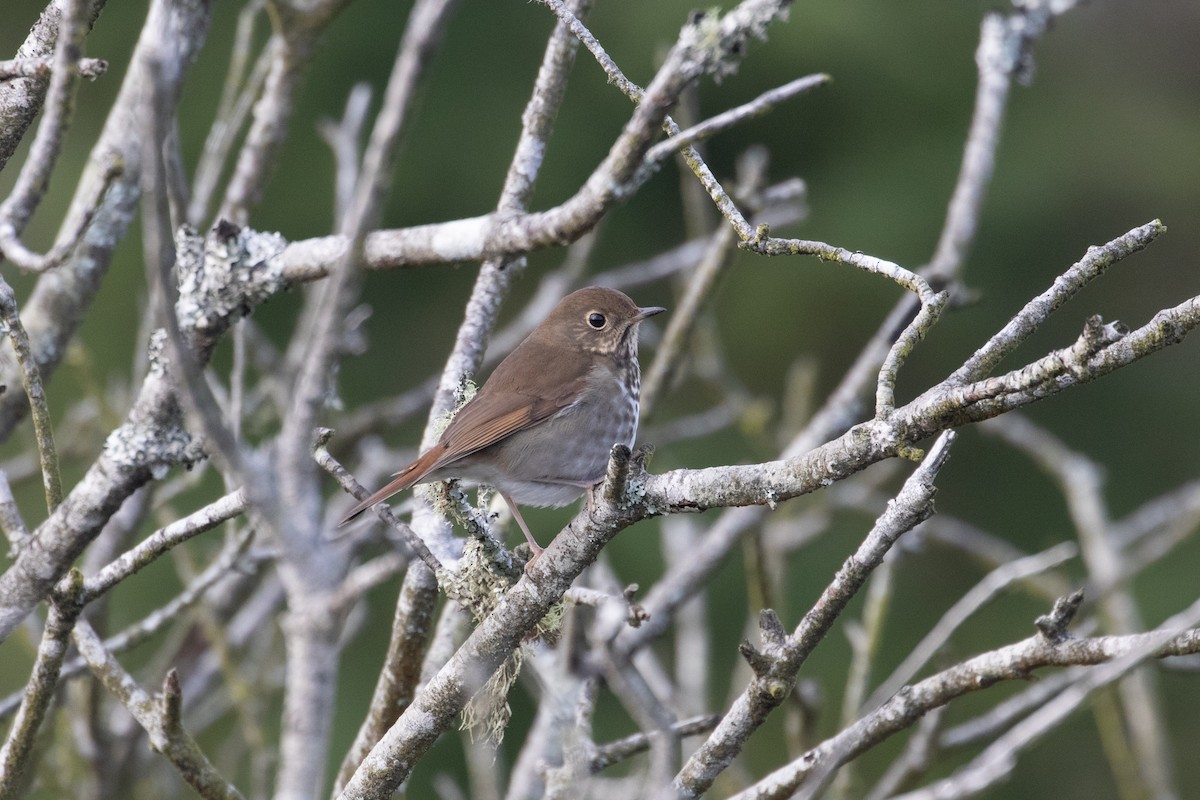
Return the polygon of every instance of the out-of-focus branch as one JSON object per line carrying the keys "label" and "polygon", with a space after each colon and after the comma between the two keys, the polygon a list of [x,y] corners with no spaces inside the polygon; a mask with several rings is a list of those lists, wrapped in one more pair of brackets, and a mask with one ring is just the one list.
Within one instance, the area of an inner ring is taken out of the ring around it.
{"label": "out-of-focus branch", "polygon": [[9,284],[0,277],[0,322],[12,345],[21,373],[22,385],[30,405],[48,512],[52,513],[62,500],[62,484],[49,409],[37,364],[31,350],[28,335],[20,319],[15,296]]}
{"label": "out-of-focus branch", "polygon": [[[616,763],[649,749],[654,733],[637,733],[602,745],[597,745],[590,758],[588,766],[591,771],[598,772]],[[672,726],[673,732],[680,737],[701,735],[709,732],[718,724],[720,717],[712,714],[706,714],[679,721]]]}
{"label": "out-of-focus branch", "polygon": [[1079,549],[1071,542],[1064,542],[1045,551],[1003,565],[993,570],[954,604],[910,652],[903,661],[877,688],[863,705],[864,710],[872,710],[881,705],[912,678],[946,643],[952,634],[962,626],[971,615],[1013,582],[1023,580],[1052,568],[1076,555]]}
{"label": "out-of-focus branch", "polygon": [[[158,609],[104,641],[104,646],[112,653],[123,652],[146,640],[179,618],[181,614],[203,597],[208,590],[222,578],[227,576],[245,556],[245,552],[253,537],[254,529],[246,528],[229,541],[209,566],[188,583],[182,591]],[[78,658],[66,663],[61,669],[60,679],[75,677],[86,669],[84,661]],[[22,698],[19,693],[0,700],[0,719],[12,713]],[[70,591],[70,575],[56,586],[56,595],[62,598],[64,592]],[[83,590],[87,592],[87,580]]]}
{"label": "out-of-focus branch", "polygon": [[352,88],[347,98],[342,118],[336,122],[325,118],[318,123],[318,131],[330,149],[335,161],[335,220],[345,219],[349,212],[354,198],[355,184],[360,171],[360,142],[362,131],[366,124],[371,98],[370,86],[362,82]]}
{"label": "out-of-focus branch", "polygon": [[39,271],[56,266],[64,260],[82,235],[85,224],[75,229],[64,228],[51,250],[43,256],[37,255],[22,243],[19,238],[45,194],[72,117],[75,90],[80,76],[78,65],[82,46],[87,33],[88,0],[65,0],[53,62],[52,76],[46,100],[47,107],[34,140],[11,193],[0,205],[0,253],[24,270]]}
{"label": "out-of-focus branch", "polygon": [[454,0],[419,0],[412,7],[363,157],[352,199],[338,227],[350,244],[333,268],[328,281],[317,290],[305,328],[296,333],[295,346],[302,353],[277,441],[279,494],[283,521],[274,531],[285,551],[278,565],[288,599],[292,623],[285,631],[288,667],[284,696],[284,713],[289,721],[281,736],[277,794],[290,798],[315,798],[321,793],[336,693],[337,652],[336,596],[347,569],[345,548],[331,546],[322,523],[319,469],[310,455],[315,424],[329,397],[331,374],[343,354],[343,334],[351,308],[356,303],[361,277],[361,251],[367,232],[377,226],[382,203],[389,189],[400,137],[415,109],[415,100],[458,1]]}
{"label": "out-of-focus branch", "polygon": [[125,499],[157,473],[162,474],[170,467],[198,461],[203,455],[182,427],[182,419],[161,359],[161,345],[151,350],[151,370],[126,421],[108,437],[105,450],[50,517],[37,529],[11,565],[0,577],[0,640],[4,639],[65,573],[75,558],[99,532]]}
{"label": "out-of-focus branch", "polygon": [[964,747],[992,740],[1018,720],[1043,705],[1070,685],[1078,681],[1086,667],[1074,667],[1058,673],[1045,676],[1016,695],[998,703],[990,709],[974,718],[947,729],[939,735],[938,748],[943,749]]}
{"label": "out-of-focus branch", "polygon": [[[732,228],[725,226],[712,237],[712,247],[706,252],[686,285],[685,293],[672,313],[653,361],[647,371],[641,387],[641,416],[648,419],[652,414],[659,395],[668,387],[673,376],[678,372],[684,359],[683,349],[689,341],[702,309],[712,298],[717,282],[731,262],[736,238]],[[738,191],[739,197],[751,196],[758,193],[765,178],[767,155],[764,149],[754,148],[746,153],[739,163],[740,170]]]}
{"label": "out-of-focus branch", "polygon": [[11,553],[17,552],[29,537],[28,529],[20,513],[13,495],[8,475],[4,470],[0,470],[0,527],[11,546]]}
{"label": "out-of-focus branch", "polygon": [[[1025,453],[1051,475],[1063,492],[1079,539],[1082,558],[1092,584],[1108,590],[1097,598],[1106,633],[1129,635],[1145,628],[1138,605],[1121,577],[1125,567],[1125,559],[1115,543],[1102,489],[1103,481],[1099,465],[1081,454],[1073,452],[1060,440],[1022,415],[1008,415],[988,425],[986,429]],[[1165,712],[1154,676],[1146,670],[1132,672],[1116,686],[1132,745],[1128,761],[1138,765],[1136,771],[1150,796],[1163,797],[1176,795],[1165,722]]]}
{"label": "out-of-focus branch", "polygon": [[[278,2],[270,3],[276,28],[264,48],[263,57],[267,64],[260,95],[254,105],[252,120],[222,200],[217,217],[240,226],[245,225],[251,212],[258,206],[289,129],[304,75],[321,35],[347,4],[349,0],[320,0],[306,3]],[[244,109],[237,109],[231,120],[244,115]],[[259,80],[257,67],[250,86]],[[242,103],[248,101],[253,94],[245,94]]]}
{"label": "out-of-focus branch", "polygon": [[[166,17],[166,28],[177,35],[165,55],[180,69],[170,68],[161,76],[154,74],[147,60],[147,49],[158,44],[142,37],[134,53],[129,71],[88,160],[63,226],[64,230],[88,230],[65,263],[54,270],[54,274],[41,277],[21,312],[43,380],[48,382],[67,351],[69,343],[99,289],[118,242],[122,240],[137,210],[143,137],[140,106],[148,81],[156,81],[164,94],[178,93],[179,84],[167,85],[168,81],[181,81],[203,43],[208,28],[210,4],[205,0],[154,1],[150,7],[144,31],[160,30],[162,18]],[[20,395],[11,392],[0,396],[0,439],[6,438],[29,408]],[[0,384],[14,385],[20,378],[16,362],[0,354]],[[94,3],[94,14],[104,4]]]}
{"label": "out-of-focus branch", "polygon": [[1024,66],[1030,46],[1043,32],[1046,23],[1026,24],[1027,11],[1021,10],[1005,18],[997,14],[986,14],[982,23],[976,59],[979,75],[972,117],[958,177],[935,252],[923,274],[932,281],[948,282],[956,279],[978,228],[979,212],[993,173],[996,152],[1013,79]]}
{"label": "out-of-focus branch", "polygon": [[943,720],[943,708],[933,710],[917,723],[917,729],[905,745],[904,751],[888,768],[878,782],[865,797],[865,800],[886,800],[895,794],[917,776],[929,769],[939,755],[938,744],[938,736]]}
{"label": "out-of-focus branch", "polygon": [[229,66],[215,119],[206,138],[202,155],[196,167],[192,190],[186,214],[186,222],[195,227],[202,227],[228,154],[236,142],[237,136],[264,86],[268,72],[273,64],[271,47],[264,48],[247,75],[247,66],[250,60],[254,23],[266,4],[265,0],[251,0],[240,10]]}
{"label": "out-of-focus branch", "polygon": [[0,799],[16,798],[20,793],[22,776],[32,757],[35,738],[56,691],[71,634],[83,606],[83,578],[77,570],[73,570],[65,580],[68,586],[51,603],[32,674],[24,689],[21,704],[0,753]]}
{"label": "out-of-focus branch", "polygon": [[338,795],[368,752],[412,701],[421,677],[422,663],[428,648],[438,590],[437,582],[431,570],[417,568],[410,564],[397,602],[389,647],[379,674],[370,705],[353,743],[342,760],[334,786],[334,796]]}

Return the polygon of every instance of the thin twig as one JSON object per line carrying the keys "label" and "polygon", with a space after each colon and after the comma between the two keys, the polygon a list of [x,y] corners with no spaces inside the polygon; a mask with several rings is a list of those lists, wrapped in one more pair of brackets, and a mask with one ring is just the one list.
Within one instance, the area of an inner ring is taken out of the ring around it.
{"label": "thin twig", "polygon": [[24,690],[21,704],[0,753],[0,800],[19,797],[22,786],[22,775],[29,765],[33,752],[35,738],[56,691],[72,631],[83,606],[83,583],[81,574],[75,569],[65,580],[67,585],[51,603],[33,670]]}
{"label": "thin twig", "polygon": [[[380,504],[375,507],[375,512],[390,528],[399,534],[398,543],[425,563],[434,574],[442,572],[444,568],[442,564],[416,532],[407,524],[398,518],[388,506]],[[320,429],[312,456],[318,465],[332,476],[345,489],[358,499],[365,499],[371,492],[360,484],[329,452],[326,446],[333,432],[326,429]]]}
{"label": "thin twig", "polygon": [[1051,287],[1027,304],[1018,314],[950,376],[950,382],[959,384],[976,381],[990,374],[1001,360],[1034,333],[1043,321],[1089,283],[1102,275],[1108,267],[1143,249],[1167,230],[1160,220],[1153,220],[1101,246],[1089,248],[1085,256],[1057,279]]}
{"label": "thin twig", "polygon": [[49,408],[41,379],[40,371],[31,350],[28,334],[21,322],[14,293],[9,284],[0,277],[0,323],[12,344],[21,372],[23,388],[29,401],[37,445],[48,513],[53,513],[62,501],[63,491]]}
{"label": "thin twig", "polygon": [[[138,685],[130,674],[124,669],[87,622],[79,620],[74,631],[74,640],[82,656],[94,674],[113,695],[117,697],[147,733],[152,747],[170,761],[179,771],[182,777],[204,798],[220,798],[224,800],[242,800],[242,795],[212,765],[196,743],[182,727],[178,718],[179,701],[177,697],[163,707],[147,692]],[[178,691],[170,691],[167,696],[176,695]]]}
{"label": "thin twig", "polygon": [[959,599],[939,620],[886,679],[882,681],[866,702],[862,704],[860,711],[871,711],[878,707],[915,676],[919,669],[941,650],[954,632],[960,628],[969,617],[1012,583],[1026,579],[1052,568],[1077,555],[1079,548],[1072,542],[1063,542],[1044,551],[997,567]]}
{"label": "thin twig", "polygon": [[796,79],[784,85],[768,90],[749,102],[725,111],[668,137],[648,151],[645,158],[646,164],[652,164],[671,156],[683,148],[707,139],[744,121],[762,116],[773,111],[774,107],[792,98],[808,92],[830,81],[830,76],[823,74],[815,74]]}
{"label": "thin twig", "polygon": [[978,756],[951,776],[929,787],[900,796],[897,800],[935,800],[973,797],[1004,778],[1015,768],[1017,754],[1029,749],[1085,703],[1092,693],[1121,679],[1147,660],[1181,652],[1197,652],[1200,648],[1200,630],[1190,629],[1200,622],[1200,600],[1178,613],[1151,632],[1103,638],[1120,643],[1104,660],[1108,662],[1089,671],[1077,682],[1064,690],[1024,720],[996,739]]}
{"label": "thin twig", "polygon": [[246,73],[255,21],[265,5],[265,0],[250,0],[239,13],[230,61],[217,110],[195,171],[192,194],[186,216],[188,224],[198,227],[202,227],[224,165],[242,127],[263,87],[272,64],[270,47],[266,48],[259,54],[248,77]]}
{"label": "thin twig", "polygon": [[[54,60],[48,56],[38,58],[21,58],[9,60],[0,60],[0,81],[18,78],[49,78],[53,72]],[[108,62],[98,58],[81,58],[78,62],[77,67],[81,77],[93,80],[103,75],[108,70]]]}
{"label": "thin twig", "polygon": [[55,266],[65,258],[78,240],[73,231],[65,231],[46,256],[37,256],[22,244],[19,237],[44,196],[57,161],[74,109],[74,98],[79,76],[79,62],[82,46],[87,33],[88,2],[84,0],[65,0],[52,68],[53,72],[46,101],[46,108],[28,157],[24,163],[11,193],[0,205],[0,252],[24,270],[39,271]]}
{"label": "thin twig", "polygon": [[[607,75],[608,81],[635,103],[641,105],[645,96],[645,90],[627,78],[594,36],[561,0],[540,0],[552,10],[590,52]],[[680,149],[681,156],[692,169],[717,207],[735,229],[742,240],[749,238],[753,229],[708,167],[694,146],[687,144]],[[664,116],[661,125],[669,136],[679,135],[682,131],[670,116]],[[642,165],[639,170],[641,180],[645,180],[652,170],[651,165]],[[735,11],[747,9],[750,4],[743,3]],[[782,6],[773,12],[783,14]],[[730,12],[726,19],[732,19],[734,12]]]}
{"label": "thin twig", "polygon": [[[686,284],[686,290],[677,307],[673,310],[665,332],[641,386],[641,415],[648,419],[653,413],[659,395],[668,388],[683,359],[682,349],[689,342],[702,310],[712,299],[717,283],[731,262],[736,238],[732,228],[724,226],[712,238],[710,247]],[[738,193],[742,197],[758,194],[764,180],[767,165],[765,151],[754,147],[740,162]]]}
{"label": "thin twig", "polygon": [[[1150,633],[1077,639],[1054,645],[1039,634],[1022,641],[969,659],[899,692],[879,709],[728,800],[745,800],[792,796],[816,769],[828,769],[846,759],[853,758],[913,724],[931,710],[971,692],[978,691],[1002,680],[1028,680],[1030,670],[1047,667],[1105,664],[1104,668],[1085,672],[1079,682],[1059,694],[984,750],[990,765],[1003,766],[1006,772],[1016,762],[1009,756],[1032,745],[1046,731],[1049,720],[1059,720],[1076,708],[1093,689],[1106,685],[1146,659],[1200,652],[1200,629],[1184,630],[1189,620],[1200,620],[1200,602]],[[919,795],[923,797],[954,798],[969,796],[966,787],[960,784],[943,794]]]}
{"label": "thin twig", "polygon": [[910,530],[933,513],[934,480],[948,457],[956,435],[949,431],[942,434],[919,467],[909,476],[900,492],[853,555],[848,559],[791,636],[777,642],[765,641],[761,652],[755,651],[750,661],[756,676],[726,714],[717,729],[689,760],[673,784],[682,796],[697,797],[704,793],[774,708],[782,702],[800,667],[900,536]]}
{"label": "thin twig", "polygon": [[173,548],[188,540],[244,513],[248,505],[243,490],[237,490],[179,520],[158,530],[85,581],[84,595],[87,603],[93,601],[122,581],[136,573]]}
{"label": "thin twig", "polygon": [[[590,758],[589,767],[593,772],[598,772],[625,759],[649,749],[655,733],[639,732],[605,744],[597,745]],[[705,714],[678,721],[672,725],[672,733],[679,737],[694,736],[707,733],[716,726],[720,719],[716,714]]]}

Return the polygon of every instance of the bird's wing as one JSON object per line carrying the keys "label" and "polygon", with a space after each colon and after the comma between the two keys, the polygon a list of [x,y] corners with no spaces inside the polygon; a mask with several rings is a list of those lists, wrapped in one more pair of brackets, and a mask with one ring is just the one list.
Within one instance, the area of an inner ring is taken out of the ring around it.
{"label": "bird's wing", "polygon": [[[364,510],[422,481],[425,476],[464,457],[490,446],[515,433],[534,426],[577,401],[586,388],[592,363],[589,358],[526,340],[499,365],[475,397],[464,406],[449,424],[438,442],[411,464],[395,474],[394,479],[350,510],[338,525],[344,525]],[[512,368],[514,363],[546,365],[553,364],[553,369],[521,370],[519,374]]]}
{"label": "bird's wing", "polygon": [[588,355],[543,342],[527,339],[500,363],[473,399],[462,408],[447,427],[435,449],[444,449],[429,470],[436,469],[494,444],[515,433],[532,427],[577,401],[586,388],[593,362]]}
{"label": "bird's wing", "polygon": [[439,443],[445,449],[430,470],[439,468],[494,444],[517,432],[533,427],[575,402],[583,391],[585,381],[579,380],[563,388],[553,397],[511,393],[502,396],[480,397],[464,407],[448,426]]}

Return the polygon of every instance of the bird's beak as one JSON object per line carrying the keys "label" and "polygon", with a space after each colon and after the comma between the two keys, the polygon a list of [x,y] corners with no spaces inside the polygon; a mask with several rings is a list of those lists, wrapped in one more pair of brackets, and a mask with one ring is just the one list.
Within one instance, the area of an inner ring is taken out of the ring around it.
{"label": "bird's beak", "polygon": [[634,319],[635,322],[640,322],[650,317],[666,311],[666,309],[662,307],[645,307],[639,308],[639,312]]}

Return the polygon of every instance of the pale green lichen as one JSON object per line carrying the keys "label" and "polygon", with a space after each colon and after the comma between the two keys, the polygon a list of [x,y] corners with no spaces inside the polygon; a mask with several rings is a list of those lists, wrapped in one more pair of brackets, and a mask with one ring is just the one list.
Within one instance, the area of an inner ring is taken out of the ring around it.
{"label": "pale green lichen", "polygon": [[[476,622],[480,622],[494,610],[519,574],[501,565],[486,540],[469,539],[464,546],[464,551],[457,574],[444,576],[442,586],[448,597],[457,601],[470,612]],[[461,729],[468,731],[474,742],[479,735],[496,745],[501,742],[511,716],[507,695],[519,675],[525,652],[523,644],[514,651],[464,707],[462,712]],[[561,629],[566,607],[560,602],[553,605],[529,634],[528,641],[554,635]]]}
{"label": "pale green lichen", "polygon": [[524,657],[523,649],[517,648],[474,696],[465,705],[462,712],[460,729],[468,732],[473,742],[478,741],[477,737],[486,736],[487,741],[497,747],[503,740],[504,734],[511,718],[511,707],[507,701],[507,695],[518,678]]}
{"label": "pale green lichen", "polygon": [[459,562],[459,569],[442,586],[448,597],[455,600],[472,615],[473,619],[478,623],[494,610],[515,579],[511,571],[497,562],[495,553],[485,540],[470,537],[465,543],[462,557]]}

